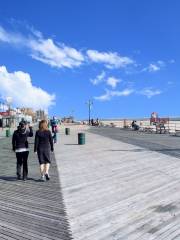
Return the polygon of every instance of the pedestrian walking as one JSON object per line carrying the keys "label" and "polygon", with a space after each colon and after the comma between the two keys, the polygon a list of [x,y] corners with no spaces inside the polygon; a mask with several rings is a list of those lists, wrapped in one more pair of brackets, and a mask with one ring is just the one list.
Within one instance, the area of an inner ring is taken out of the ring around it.
{"label": "pedestrian walking", "polygon": [[54,131],[52,136],[53,138],[53,142],[56,143],[57,143],[57,141],[58,137],[57,137],[59,129],[58,130],[58,126],[56,126],[55,128],[54,126]]}
{"label": "pedestrian walking", "polygon": [[50,153],[54,151],[53,142],[53,140],[51,132],[48,128],[48,124],[46,120],[42,120],[39,124],[39,130],[36,131],[34,147],[34,152],[37,153],[40,166],[41,179],[42,181],[49,180],[50,180],[49,171],[51,160],[51,158]]}
{"label": "pedestrian walking", "polygon": [[53,117],[50,121],[51,128],[52,132],[53,142],[56,143],[57,143],[57,139],[58,127],[59,120],[54,116]]}
{"label": "pedestrian walking", "polygon": [[16,154],[17,163],[16,168],[17,172],[17,179],[20,180],[21,178],[21,169],[23,165],[23,179],[24,181],[27,180],[28,172],[28,158],[29,152],[28,141],[28,137],[32,137],[33,135],[33,131],[31,126],[30,125],[26,126],[24,122],[20,122],[18,127],[17,130],[14,131],[12,138],[12,148],[13,150]]}
{"label": "pedestrian walking", "polygon": [[58,122],[56,118],[53,116],[53,119],[50,120],[51,128],[52,128],[52,132],[53,134],[56,130]]}

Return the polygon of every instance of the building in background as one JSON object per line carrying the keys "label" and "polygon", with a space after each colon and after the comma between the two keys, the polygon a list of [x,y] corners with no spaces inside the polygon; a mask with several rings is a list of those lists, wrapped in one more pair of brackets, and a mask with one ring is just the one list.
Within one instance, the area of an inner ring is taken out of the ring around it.
{"label": "building in background", "polygon": [[48,117],[44,110],[37,110],[36,113],[36,121],[40,121],[41,120],[49,118]]}
{"label": "building in background", "polygon": [[36,111],[29,107],[19,107],[13,108],[12,105],[12,99],[13,98],[9,97],[5,100],[4,100],[0,98],[0,126],[1,128],[6,127],[12,127],[16,128],[22,119],[30,123],[30,124],[34,123],[43,119],[47,119],[48,118],[47,113],[43,110],[40,109]]}
{"label": "building in background", "polygon": [[19,109],[16,110],[20,110],[20,113],[25,115],[26,116],[30,116],[31,117],[33,122],[35,122],[36,118],[36,112],[32,110],[34,109],[31,108],[23,108]]}
{"label": "building in background", "polygon": [[61,121],[65,123],[74,123],[74,117],[72,116],[68,116],[70,117],[63,117]]}
{"label": "building in background", "polygon": [[30,123],[31,124],[36,121],[35,117],[36,115],[34,111],[33,113],[33,110],[29,108],[21,108],[23,109],[17,108],[12,108],[6,107],[5,103],[3,107],[0,107],[0,126],[1,128],[10,127],[16,128],[18,125],[21,120],[22,122],[22,119]]}

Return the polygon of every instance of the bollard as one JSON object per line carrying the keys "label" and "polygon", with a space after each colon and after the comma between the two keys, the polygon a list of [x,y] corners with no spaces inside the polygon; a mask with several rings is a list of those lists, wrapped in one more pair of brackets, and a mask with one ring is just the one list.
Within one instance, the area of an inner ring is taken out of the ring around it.
{"label": "bollard", "polygon": [[6,137],[10,137],[10,129],[6,129]]}
{"label": "bollard", "polygon": [[85,133],[78,133],[78,144],[80,145],[84,145],[85,143]]}
{"label": "bollard", "polygon": [[65,133],[66,135],[70,135],[70,128],[65,128]]}

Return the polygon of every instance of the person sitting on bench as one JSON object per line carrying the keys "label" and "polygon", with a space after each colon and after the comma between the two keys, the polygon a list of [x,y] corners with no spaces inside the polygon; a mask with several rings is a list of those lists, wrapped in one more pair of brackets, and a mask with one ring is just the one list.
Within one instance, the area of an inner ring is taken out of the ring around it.
{"label": "person sitting on bench", "polygon": [[131,125],[132,127],[135,131],[138,130],[139,130],[139,126],[137,124],[135,120],[134,119]]}

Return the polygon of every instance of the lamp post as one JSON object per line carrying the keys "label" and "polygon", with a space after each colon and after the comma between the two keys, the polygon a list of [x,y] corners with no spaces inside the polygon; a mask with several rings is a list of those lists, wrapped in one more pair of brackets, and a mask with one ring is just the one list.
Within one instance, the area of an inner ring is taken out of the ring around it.
{"label": "lamp post", "polygon": [[6,97],[6,100],[8,108],[9,120],[9,125],[8,123],[9,126],[9,130],[11,126],[11,116],[10,111],[11,109],[12,97],[8,96],[10,97]]}
{"label": "lamp post", "polygon": [[88,106],[88,114],[89,122],[89,126],[91,123],[91,108],[93,104],[92,100],[89,99],[87,103],[86,103]]}

